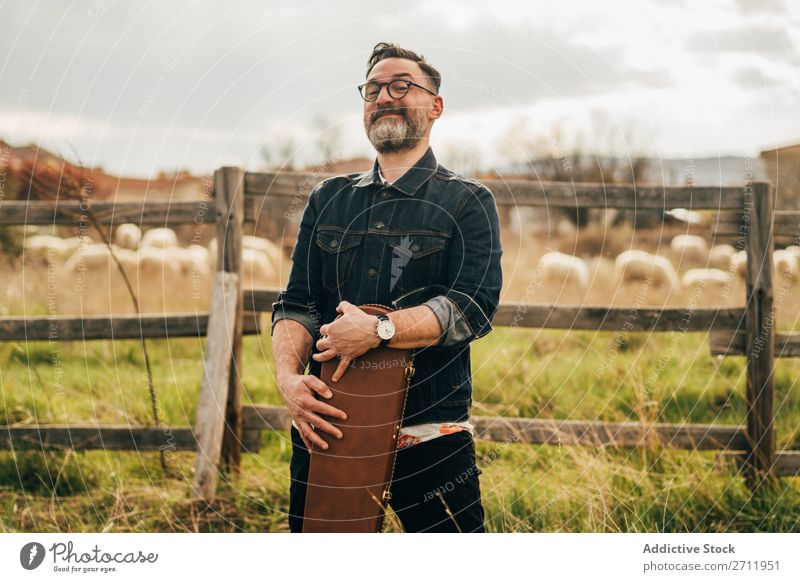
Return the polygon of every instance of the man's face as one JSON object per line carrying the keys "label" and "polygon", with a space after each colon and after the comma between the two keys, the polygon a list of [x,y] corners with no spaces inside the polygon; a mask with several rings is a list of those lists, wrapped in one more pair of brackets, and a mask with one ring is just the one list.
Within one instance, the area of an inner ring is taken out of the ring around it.
{"label": "man's face", "polygon": [[[441,103],[441,97],[435,96],[417,87],[411,86],[403,99],[393,99],[388,92],[388,86],[383,86],[377,100],[372,102],[364,102],[364,125],[368,138],[377,151],[381,153],[393,153],[405,151],[413,148],[419,140],[427,135],[433,122],[441,113],[441,109],[436,107],[437,103]],[[416,62],[400,58],[387,58],[374,65],[366,81],[388,82],[394,79],[406,79],[422,85],[432,91],[436,91],[429,77],[424,74]]]}

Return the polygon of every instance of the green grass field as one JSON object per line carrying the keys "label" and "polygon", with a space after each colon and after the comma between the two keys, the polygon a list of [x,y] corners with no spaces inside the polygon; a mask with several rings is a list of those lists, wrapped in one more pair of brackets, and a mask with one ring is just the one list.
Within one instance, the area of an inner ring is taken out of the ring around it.
{"label": "green grass field", "polygon": [[[478,454],[487,527],[492,532],[800,531],[800,479],[781,479],[776,487],[751,496],[741,477],[715,462],[716,453],[652,449],[609,449],[478,442]],[[711,358],[704,334],[629,334],[622,343],[614,333],[569,332],[500,328],[473,344],[474,414],[625,421],[695,422],[737,424],[745,419],[743,357]],[[240,477],[220,483],[218,503],[201,513],[188,500],[195,455],[185,451],[168,456],[171,472],[164,476],[157,452],[0,452],[0,532],[287,531],[289,441],[287,432],[263,433],[261,453],[244,456]],[[137,341],[99,341],[82,343],[12,342],[0,344],[0,423],[130,423],[143,426],[153,425],[141,350]],[[197,339],[149,340],[162,421],[176,427],[193,425],[201,377],[203,340]],[[270,337],[266,334],[244,339],[244,403],[282,404],[273,379]],[[795,389],[800,362],[787,358],[776,363],[777,448],[800,448],[800,397]],[[396,518],[390,515],[389,531],[400,530]]]}

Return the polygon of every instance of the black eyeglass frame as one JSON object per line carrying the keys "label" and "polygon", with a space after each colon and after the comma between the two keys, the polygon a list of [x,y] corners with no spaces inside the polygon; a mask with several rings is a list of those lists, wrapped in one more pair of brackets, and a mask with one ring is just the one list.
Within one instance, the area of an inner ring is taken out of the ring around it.
{"label": "black eyeglass frame", "polygon": [[[394,99],[403,99],[408,93],[410,86],[418,87],[435,96],[438,94],[419,84],[409,80],[403,79],[395,79],[391,81],[383,82],[369,81],[357,86],[357,90],[364,101],[373,102],[377,100],[380,95],[382,88],[386,85],[389,96]],[[367,99],[362,89],[368,85],[378,85],[378,90],[374,99]],[[406,83],[406,88],[404,93],[400,96],[394,95],[391,89],[391,85],[398,82],[402,83]]]}

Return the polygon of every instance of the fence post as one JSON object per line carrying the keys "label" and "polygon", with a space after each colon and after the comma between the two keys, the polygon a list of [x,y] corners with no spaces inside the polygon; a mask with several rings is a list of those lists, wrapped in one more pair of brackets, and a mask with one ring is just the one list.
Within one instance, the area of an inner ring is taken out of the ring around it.
{"label": "fence post", "polygon": [[748,486],[753,490],[765,480],[771,479],[774,475],[775,450],[774,435],[774,355],[775,315],[773,305],[773,224],[774,192],[769,182],[755,182],[750,193],[745,187],[745,206],[752,197],[752,206],[746,240],[747,261],[746,280],[747,293],[746,318],[746,366],[747,444],[744,470]]}
{"label": "fence post", "polygon": [[214,183],[218,250],[217,269],[238,275],[237,294],[238,299],[234,321],[235,323],[225,417],[226,421],[220,460],[222,468],[226,471],[240,472],[242,430],[241,425],[241,402],[242,398],[241,363],[243,319],[242,266],[241,260],[244,211],[244,170],[237,167],[223,167],[215,172],[215,179]]}
{"label": "fence post", "polygon": [[204,368],[194,432],[197,440],[197,455],[192,490],[192,498],[199,498],[209,503],[214,500],[218,478],[218,467],[221,450],[223,433],[225,429],[225,409],[229,388],[231,357],[231,351],[235,328],[234,321],[238,299],[238,278],[235,274],[219,271],[214,275],[204,360]]}

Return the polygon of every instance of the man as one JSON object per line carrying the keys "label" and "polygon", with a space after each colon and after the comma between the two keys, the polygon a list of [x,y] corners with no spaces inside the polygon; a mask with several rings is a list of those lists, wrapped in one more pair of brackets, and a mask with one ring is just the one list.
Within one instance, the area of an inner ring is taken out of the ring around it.
{"label": "man", "polygon": [[[327,178],[312,191],[302,217],[288,286],[273,306],[272,333],[277,382],[293,420],[289,523],[293,532],[301,531],[311,442],[327,449],[327,440],[344,436],[335,423],[347,414],[324,402],[332,393],[319,378],[322,361],[341,358],[331,381],[339,381],[352,359],[379,345],[414,349],[414,372],[400,433],[390,503],[406,532],[485,532],[472,429],[468,421],[472,399],[469,343],[491,331],[491,319],[497,309],[502,280],[498,213],[492,193],[478,182],[456,175],[438,164],[428,143],[432,125],[442,114],[441,75],[421,56],[392,44],[379,42],[368,61],[366,82],[358,88],[364,101],[364,127],[378,155],[371,171]],[[390,304],[396,308],[385,322],[357,308],[360,303]]]}

